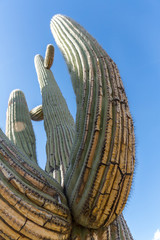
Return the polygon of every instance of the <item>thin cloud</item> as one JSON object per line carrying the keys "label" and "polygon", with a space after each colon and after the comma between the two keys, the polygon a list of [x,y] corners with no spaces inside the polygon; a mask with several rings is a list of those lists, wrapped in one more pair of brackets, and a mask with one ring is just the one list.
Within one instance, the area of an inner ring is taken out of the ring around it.
{"label": "thin cloud", "polygon": [[160,240],[160,229],[156,229],[158,230],[155,232],[153,240]]}

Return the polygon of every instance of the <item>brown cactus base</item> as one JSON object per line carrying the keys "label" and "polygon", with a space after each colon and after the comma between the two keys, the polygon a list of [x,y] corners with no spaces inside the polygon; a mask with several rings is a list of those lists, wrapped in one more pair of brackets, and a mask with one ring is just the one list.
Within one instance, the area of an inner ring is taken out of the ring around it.
{"label": "brown cactus base", "polygon": [[130,232],[126,222],[122,214],[112,223],[112,224],[107,227],[103,227],[96,230],[82,227],[83,226],[78,225],[75,223],[73,223],[73,226],[71,236],[71,240],[133,240],[133,238]]}

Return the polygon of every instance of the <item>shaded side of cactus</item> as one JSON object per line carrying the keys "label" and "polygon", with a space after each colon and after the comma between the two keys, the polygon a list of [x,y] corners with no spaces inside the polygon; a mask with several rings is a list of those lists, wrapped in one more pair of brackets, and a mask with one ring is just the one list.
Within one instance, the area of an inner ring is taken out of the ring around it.
{"label": "shaded side of cactus", "polygon": [[98,228],[101,226],[108,226],[123,210],[129,194],[134,170],[135,154],[134,132],[133,123],[129,110],[128,103],[122,82],[117,68],[115,64],[107,54],[100,46],[93,37],[88,34],[81,26],[69,18],[61,15],[55,15],[51,21],[51,30],[56,41],[66,61],[72,80],[73,87],[76,95],[77,107],[76,126],[75,141],[73,145],[70,157],[70,166],[66,176],[65,187],[70,206],[74,217],[78,223],[84,226],[92,228]]}
{"label": "shaded side of cactus", "polygon": [[121,215],[117,217],[115,221],[107,227],[102,227],[96,230],[95,229],[91,229],[85,228],[79,225],[77,225],[74,223],[73,222],[72,233],[72,238],[70,239],[78,240],[82,240],[80,239],[87,240],[133,240],[133,238],[131,234],[124,218],[122,214]]}

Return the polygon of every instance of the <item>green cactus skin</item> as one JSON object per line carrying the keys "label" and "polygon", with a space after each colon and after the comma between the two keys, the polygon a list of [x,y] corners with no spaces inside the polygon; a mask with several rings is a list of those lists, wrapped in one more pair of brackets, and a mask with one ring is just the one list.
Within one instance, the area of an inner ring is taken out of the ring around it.
{"label": "green cactus skin", "polygon": [[28,108],[27,103],[25,99],[25,97],[22,91],[18,90],[14,90],[10,95],[8,104],[6,124],[6,135],[9,139],[13,141],[13,143],[21,148],[27,155],[30,159],[36,162],[37,162],[36,152],[36,148],[35,137],[32,125]]}
{"label": "green cactus skin", "polygon": [[69,164],[69,155],[73,141],[74,137],[75,126],[74,125],[74,121],[68,109],[67,105],[55,80],[53,76],[52,72],[44,67],[44,59],[39,55],[35,55],[35,65],[42,95],[42,100],[44,119],[44,124],[47,136],[47,142],[46,146],[47,158],[46,171],[51,175],[63,186],[64,182],[64,177],[67,168]]}
{"label": "green cactus skin", "polygon": [[65,188],[73,216],[77,223],[83,226],[93,228],[98,228],[102,226],[108,226],[122,211],[125,205],[131,186],[134,168],[135,156],[134,130],[126,96],[118,70],[115,64],[107,54],[100,46],[93,37],[88,34],[81,26],[69,18],[61,15],[55,15],[51,21],[51,30],[56,41],[67,63],[72,80],[77,102],[77,112],[75,140],[70,157],[70,166],[65,179]]}
{"label": "green cactus skin", "polygon": [[42,105],[38,105],[37,107],[33,108],[30,112],[30,118],[34,121],[40,121],[44,119]]}
{"label": "green cactus skin", "polygon": [[[63,188],[51,178],[32,161],[17,147],[10,141],[6,137],[0,129],[0,219],[3,223],[0,228],[2,232],[1,236],[5,237],[5,234],[8,234],[6,239],[20,239],[18,237],[24,236],[28,239],[68,239],[71,228],[70,215],[69,210],[66,204],[66,199],[63,193]],[[11,238],[11,233],[14,238]],[[10,228],[13,231],[9,231]]]}
{"label": "green cactus skin", "polygon": [[[40,55],[35,56],[35,65],[42,95],[42,106],[38,106],[29,112],[24,95],[20,90],[13,91],[10,96],[7,114],[6,135],[0,130],[0,239],[21,239],[70,240],[133,240],[132,236],[122,214],[131,186],[134,168],[135,156],[134,130],[126,96],[116,65],[92,37],[79,25],[69,18],[61,15],[56,15],[51,22],[51,29],[56,41],[66,60],[70,72],[77,102],[77,112],[75,124],[52,73],[49,69],[50,61],[45,56],[46,65]],[[31,145],[34,135],[30,119],[37,121],[44,119],[44,123],[47,136],[47,143],[46,147],[47,157],[46,172],[39,167],[30,149],[26,148],[27,143]],[[54,55],[49,53],[55,48],[47,46],[46,56]],[[26,135],[27,142],[23,140]],[[24,130],[23,136],[19,135]]]}

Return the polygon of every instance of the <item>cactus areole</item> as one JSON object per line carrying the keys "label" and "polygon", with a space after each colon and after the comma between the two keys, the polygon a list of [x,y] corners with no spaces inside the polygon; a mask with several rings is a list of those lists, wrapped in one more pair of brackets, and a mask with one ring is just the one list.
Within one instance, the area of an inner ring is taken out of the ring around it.
{"label": "cactus areole", "polygon": [[[11,93],[8,104],[6,126],[6,135],[0,129],[0,239],[41,239],[50,240],[54,239],[91,240],[118,240],[133,239],[122,213],[130,191],[134,171],[135,155],[135,143],[133,122],[131,116],[125,91],[116,65],[104,50],[86,30],[73,20],[63,15],[55,15],[52,19],[50,25],[53,36],[64,57],[68,67],[76,97],[77,109],[76,122],[74,122],[66,103],[50,69],[54,58],[54,48],[50,43],[47,47],[45,58],[39,55],[35,55],[35,66],[42,96],[42,104],[29,111],[23,92],[17,89]],[[34,131],[31,120],[36,121],[43,120],[47,138],[46,149],[47,159],[45,171],[38,166]]]}

